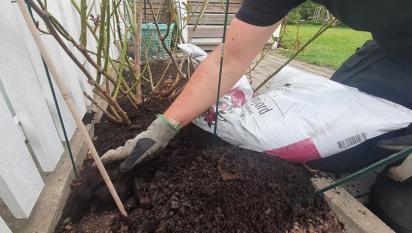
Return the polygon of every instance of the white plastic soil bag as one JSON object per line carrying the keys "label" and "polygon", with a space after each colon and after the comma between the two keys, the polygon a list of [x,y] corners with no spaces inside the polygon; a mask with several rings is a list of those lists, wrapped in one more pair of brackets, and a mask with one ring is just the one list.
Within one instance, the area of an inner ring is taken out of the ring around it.
{"label": "white plastic soil bag", "polygon": [[[407,127],[412,121],[412,111],[400,105],[361,92],[354,88],[287,66],[273,79],[270,88],[266,93],[250,98],[252,93],[250,85],[239,81],[219,102],[219,110],[217,128],[217,133],[219,137],[230,143],[244,148],[275,155],[294,162],[304,162],[330,156],[353,147],[367,140],[388,132]],[[208,111],[192,122],[208,132],[213,132],[215,121],[215,106],[212,106]]]}
{"label": "white plastic soil bag", "polygon": [[208,55],[207,52],[206,52],[199,47],[193,44],[187,43],[183,43],[185,44],[179,44],[178,46],[182,51],[185,55],[189,56],[194,59],[198,62],[202,62],[207,56]]}

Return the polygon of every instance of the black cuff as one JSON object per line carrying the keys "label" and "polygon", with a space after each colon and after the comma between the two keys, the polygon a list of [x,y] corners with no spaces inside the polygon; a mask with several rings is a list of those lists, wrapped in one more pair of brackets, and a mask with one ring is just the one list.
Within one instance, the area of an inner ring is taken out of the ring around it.
{"label": "black cuff", "polygon": [[260,13],[256,13],[244,7],[241,7],[237,13],[236,18],[246,23],[251,24],[257,26],[270,26],[274,24],[280,20],[285,16],[283,15],[281,16],[274,14],[269,15]]}

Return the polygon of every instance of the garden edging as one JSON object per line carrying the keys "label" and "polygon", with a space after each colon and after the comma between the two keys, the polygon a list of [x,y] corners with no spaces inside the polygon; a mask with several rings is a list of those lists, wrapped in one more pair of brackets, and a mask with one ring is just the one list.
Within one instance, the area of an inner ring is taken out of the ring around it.
{"label": "garden edging", "polygon": [[[345,226],[345,230],[350,233],[394,233],[394,231],[389,227],[367,208],[361,204],[361,203],[342,187],[338,187],[325,193],[324,192],[324,197],[330,207],[337,217]],[[317,190],[327,186],[334,182],[334,179],[320,178],[311,179],[313,185]]]}

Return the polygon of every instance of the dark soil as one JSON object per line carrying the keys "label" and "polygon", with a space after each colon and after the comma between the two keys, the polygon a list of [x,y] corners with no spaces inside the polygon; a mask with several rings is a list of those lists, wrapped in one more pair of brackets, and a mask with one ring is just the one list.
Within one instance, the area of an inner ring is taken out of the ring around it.
{"label": "dark soil", "polygon": [[[73,186],[73,191],[66,207],[64,217],[55,232],[342,232],[342,228],[322,198],[300,205],[294,202],[296,198],[313,191],[307,174],[304,169],[279,159],[232,146],[191,125],[181,131],[160,156],[154,160],[139,166],[129,173],[121,174],[114,165],[108,168],[114,183],[128,210],[129,219],[121,218],[96,170],[87,161],[81,177]],[[129,127],[116,125],[103,118],[102,123],[96,125],[95,144],[100,154],[111,148],[115,148],[147,127],[155,117],[156,113],[162,112],[168,103],[153,100],[144,104],[130,116],[134,123]]]}
{"label": "dark soil", "polygon": [[[342,227],[323,199],[319,198],[300,205],[294,200],[314,190],[305,169],[282,160],[259,153],[238,148],[228,144],[191,124],[182,130],[163,152],[153,160],[137,166],[129,173],[120,173],[116,163],[108,167],[108,171],[117,190],[127,209],[129,216],[126,220],[120,216],[100,176],[90,160],[85,161],[80,178],[73,183],[72,190],[61,220],[54,232],[136,232],[147,233],[180,232],[184,233],[197,232],[248,232],[290,232],[343,232]],[[133,122],[131,126],[120,126],[109,121],[105,118],[95,126],[95,145],[100,155],[109,149],[115,148],[145,129],[170,103],[152,99],[144,103],[136,110],[126,103],[121,103]]]}

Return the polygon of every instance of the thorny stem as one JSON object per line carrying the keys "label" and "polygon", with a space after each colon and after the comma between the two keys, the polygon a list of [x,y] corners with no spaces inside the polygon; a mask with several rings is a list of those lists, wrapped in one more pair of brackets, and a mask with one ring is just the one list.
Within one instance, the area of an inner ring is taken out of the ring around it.
{"label": "thorny stem", "polygon": [[80,9],[81,27],[80,39],[80,43],[83,48],[86,48],[87,46],[87,4],[86,0],[81,0]]}
{"label": "thorny stem", "polygon": [[[107,5],[107,1],[109,0],[102,0],[101,4],[100,13],[100,20],[99,35],[97,49],[97,64],[100,68],[101,64],[101,61],[103,45],[105,39],[104,35],[105,31],[105,27],[107,19],[106,20]],[[101,76],[101,72],[97,72],[96,80],[98,84],[99,83],[100,83]]]}
{"label": "thorny stem", "polygon": [[[91,15],[91,13],[93,9],[92,5],[93,7],[95,3],[95,0],[92,0],[94,1],[90,4],[91,8],[90,6],[88,13],[87,11],[86,19],[86,23],[87,22],[87,18],[88,20]],[[85,24],[87,25],[87,23]]]}
{"label": "thorny stem", "polygon": [[169,68],[171,64],[171,63],[170,59],[166,67],[161,76],[161,77],[158,82],[155,86],[154,89],[157,89],[158,87],[162,82],[167,72],[167,71]]}
{"label": "thorny stem", "polygon": [[73,44],[85,57],[97,70],[105,76],[113,83],[115,83],[115,81],[110,75],[103,71],[99,65],[97,65],[95,61],[89,56],[88,51],[87,49],[81,47],[67,32],[57,20],[51,15],[47,12],[46,11],[47,16],[50,20],[50,22],[59,33],[61,35],[67,40]]}
{"label": "thorny stem", "polygon": [[119,0],[117,5],[115,4],[115,0],[113,0],[113,5],[116,7],[113,7],[113,10],[112,15],[114,12],[114,18],[116,26],[117,34],[118,32],[119,41],[122,42],[123,40],[122,41],[122,36],[120,26],[120,24],[118,12],[118,8],[122,0]]}
{"label": "thorny stem", "polygon": [[[168,90],[166,92],[162,93],[162,95],[167,96],[174,92],[180,82],[182,78],[178,73],[177,76],[174,82],[172,87]],[[181,64],[179,66],[180,69],[182,69],[184,64],[185,64],[186,59],[182,59],[181,62]]]}
{"label": "thorny stem", "polygon": [[[97,74],[105,76],[108,80],[116,86],[120,84],[118,90],[128,98],[134,106],[137,101],[132,91],[141,83],[142,79],[149,81],[152,90],[157,88],[162,82],[167,72],[167,70],[172,63],[177,68],[178,72],[175,82],[187,77],[186,72],[182,72],[183,66],[179,65],[179,61],[174,54],[177,46],[170,48],[166,46],[166,39],[170,34],[171,22],[177,21],[177,33],[176,40],[173,40],[173,44],[177,44],[182,35],[180,29],[180,21],[179,17],[173,17],[178,11],[174,12],[172,3],[168,5],[169,14],[166,33],[162,36],[158,23],[161,10],[164,7],[163,2],[160,8],[153,9],[152,2],[149,1],[149,5],[156,28],[159,40],[170,58],[169,62],[158,83],[154,83],[153,77],[145,78],[144,74],[149,68],[150,64],[146,49],[145,53],[147,60],[146,64],[142,68],[142,72],[136,72],[136,66],[141,67],[139,61],[136,57],[141,55],[138,51],[134,60],[120,58],[117,60],[113,60],[108,53],[111,41],[120,39],[121,44],[124,40],[128,46],[128,41],[123,38],[120,25],[122,20],[125,26],[136,33],[140,31],[137,27],[138,26],[137,17],[131,14],[134,11],[126,10],[124,15],[120,14],[120,6],[125,2],[124,6],[132,9],[132,1],[128,0],[102,0],[106,5],[110,5],[108,1],[112,2],[112,7],[106,10],[100,12],[106,16],[101,15],[98,22],[93,25],[87,21],[92,11],[92,7],[83,5],[86,0],[80,0],[80,7],[75,0],[71,0],[72,4],[80,15],[81,19],[86,19],[82,21],[82,36],[85,28],[87,37],[87,29],[91,32],[96,41],[102,43],[100,49],[95,52],[87,50],[87,44],[83,39],[77,42],[53,16],[47,12],[46,6],[42,5],[41,6],[45,12],[50,24],[46,27],[54,27],[55,31],[52,37],[59,37],[60,41],[62,37],[71,43],[78,49],[90,64],[97,70]],[[119,67],[123,65],[123,71],[126,65],[130,68],[131,73],[135,79],[130,88],[124,77],[117,80],[113,76],[108,74],[107,69],[109,64],[113,67],[113,71],[120,77],[119,72]],[[109,94],[101,86],[95,88],[95,92],[109,102],[109,110],[116,119],[117,110],[111,109],[114,101],[117,105],[116,99]],[[90,83],[94,86],[99,86],[99,83],[94,80],[90,74],[79,66],[80,64],[74,60],[74,57],[69,54],[70,50],[64,50],[71,58],[87,77]],[[119,50],[127,50],[123,43],[118,46]],[[100,56],[100,63],[96,63],[96,58],[99,53]],[[112,39],[110,39],[110,32],[114,33]],[[141,11],[135,10],[135,13],[142,13]],[[83,16],[86,9],[86,17]],[[97,28],[101,30],[96,33]],[[102,63],[101,59],[105,59]],[[198,17],[197,21],[201,20]],[[115,62],[120,64],[113,64]]]}
{"label": "thorny stem", "polygon": [[113,96],[115,98],[118,96],[121,84],[122,84],[124,67],[123,62],[124,59],[127,59],[127,36],[128,30],[126,30],[125,33],[124,40],[126,41],[123,41],[123,47],[121,51],[121,61],[119,68],[119,73],[116,86],[114,91]]}
{"label": "thorny stem", "polygon": [[[104,43],[103,51],[104,55],[102,56],[106,57],[104,59],[103,71],[107,72],[108,67],[110,43],[111,38],[110,37],[110,3],[108,3],[106,9],[106,22],[104,23],[105,27],[100,29],[105,31],[105,35],[103,39]],[[106,88],[106,92],[110,97],[110,84],[108,80],[106,78],[105,84]],[[117,113],[113,107],[111,106],[109,106],[110,110],[118,117]],[[116,101],[116,97],[112,97],[115,99]]]}
{"label": "thorny stem", "polygon": [[[81,47],[67,32],[56,19],[47,12],[51,21],[51,22],[55,27],[57,29],[62,32],[62,35],[78,49],[92,66],[100,73],[104,75],[111,83],[116,84],[116,81],[106,72],[91,58],[86,49]],[[126,82],[123,86],[127,89],[125,90],[121,89],[123,94],[124,93],[128,93],[130,88],[129,87]]]}
{"label": "thorny stem", "polygon": [[171,23],[173,17],[172,15],[172,11],[171,4],[168,4],[168,21],[167,26],[166,33],[162,38],[166,39],[168,37],[170,29]]}
{"label": "thorny stem", "polygon": [[[101,70],[90,56],[85,54],[87,52],[97,55],[98,54],[87,50],[84,52],[80,50],[89,62],[94,66],[96,70],[100,71],[112,84],[116,85],[117,82],[113,79],[111,79],[111,76],[105,72]],[[122,93],[127,95],[129,99],[130,99],[133,106],[137,106],[134,104],[137,103],[136,97],[134,96],[126,82],[123,82],[123,86],[127,89],[125,90],[122,88],[120,89]],[[93,30],[92,26],[88,23],[87,22],[87,26],[92,34],[96,41],[98,41],[98,38],[95,31]],[[74,0],[72,0],[72,3],[78,12],[80,13],[80,10],[78,6]],[[109,62],[112,67],[116,67],[113,63],[114,61],[109,57],[106,58],[109,59]],[[66,39],[70,41],[75,44],[75,41],[72,41],[71,38]],[[131,67],[130,62],[127,58],[126,62],[127,60],[129,67]],[[118,70],[114,69],[117,75],[119,76]]]}
{"label": "thorny stem", "polygon": [[136,79],[137,84],[135,89],[135,93],[137,98],[140,104],[142,101],[142,97],[141,80],[137,80],[140,75],[141,70],[140,69],[141,44],[141,35],[142,17],[143,5],[142,0],[139,1],[135,0],[134,5],[134,11],[135,33],[135,56],[134,61],[135,59],[135,64],[133,68],[131,69],[135,72],[133,74]]}
{"label": "thorny stem", "polygon": [[[162,36],[158,23],[158,21],[154,15],[154,12],[151,0],[147,0],[147,2],[149,6],[156,29],[161,43],[163,47],[168,54],[173,63],[177,70],[179,74],[180,75],[184,78],[186,78],[186,75],[179,69],[179,65],[177,63],[176,59],[174,55],[167,46],[165,42],[165,37]],[[167,24],[170,24],[170,19],[169,17],[169,23]]]}
{"label": "thorny stem", "polygon": [[96,91],[106,99],[110,105],[111,105],[118,111],[124,122],[128,125],[131,123],[127,115],[116,101],[115,101],[109,96],[107,96],[105,92],[93,78],[90,74],[82,64],[70,50],[60,37],[53,26],[50,20],[50,16],[48,12],[39,8],[32,0],[28,0],[26,1],[45,23],[51,35],[55,38],[58,43],[66,53],[80,69],[84,73],[87,78],[89,83],[94,86]]}
{"label": "thorny stem", "polygon": [[147,61],[143,69],[143,70],[140,74],[140,75],[136,81],[132,86],[130,90],[128,91],[130,91],[135,88],[135,87],[139,81],[142,81],[140,80],[144,77],[143,74],[146,70],[149,65],[149,61],[148,63]]}
{"label": "thorny stem", "polygon": [[[182,14],[181,9],[181,5],[180,1],[177,1],[178,7],[179,8],[175,10],[177,11],[172,11],[172,14],[176,14],[177,16],[178,17],[174,17],[176,26],[177,28],[177,32],[176,41],[179,41],[179,38],[182,43],[185,43],[185,41],[181,32],[184,29],[185,25],[181,25]],[[188,19],[189,18],[185,19],[188,20]]]}
{"label": "thorny stem", "polygon": [[149,64],[148,67],[148,72],[150,83],[150,85],[153,92],[154,88],[153,75],[150,67],[150,63],[147,64]]}
{"label": "thorny stem", "polygon": [[117,10],[120,5],[122,1],[123,0],[120,0],[116,3],[118,4],[115,4],[115,0],[113,0],[113,7],[114,5],[113,9],[115,9],[111,12],[110,13],[110,17],[114,16],[113,15],[117,14]]}
{"label": "thorny stem", "polygon": [[[111,40],[110,35],[110,4],[107,4],[107,10],[106,15],[107,15],[106,19],[106,23],[105,27],[106,31],[105,42],[105,47],[104,56],[107,58],[109,57],[110,43]],[[106,59],[105,60],[104,67],[104,71],[107,72],[108,59]]]}
{"label": "thorny stem", "polygon": [[[125,8],[124,10],[125,14],[125,18],[121,17],[125,25],[129,25],[134,35],[136,32],[136,28],[134,26],[133,19],[132,21],[133,17],[134,16],[130,16],[129,8],[131,11],[133,8],[130,4],[129,0],[125,0]],[[121,13],[120,16],[122,16]]]}
{"label": "thorny stem", "polygon": [[[105,27],[106,31],[105,41],[104,54],[105,59],[104,60],[104,64],[103,68],[104,72],[107,72],[108,67],[110,44],[110,39],[111,41],[110,34],[110,4],[107,4],[106,21]],[[109,87],[109,83],[110,82],[106,81],[106,90],[109,94],[110,92]]]}
{"label": "thorny stem", "polygon": [[251,72],[253,72],[259,64],[263,61],[265,57],[269,54],[270,50],[265,50],[265,48],[263,48],[260,54],[260,56],[258,60],[253,63],[252,63],[251,67],[249,67],[247,74],[251,74]]}
{"label": "thorny stem", "polygon": [[282,69],[287,65],[299,54],[312,42],[317,38],[331,26],[332,26],[336,19],[332,17],[325,25],[321,27],[317,33],[308,41],[291,57],[280,67],[266,78],[258,87],[254,89],[254,92],[256,92],[262,87],[271,79],[277,74],[279,73],[281,69]]}

